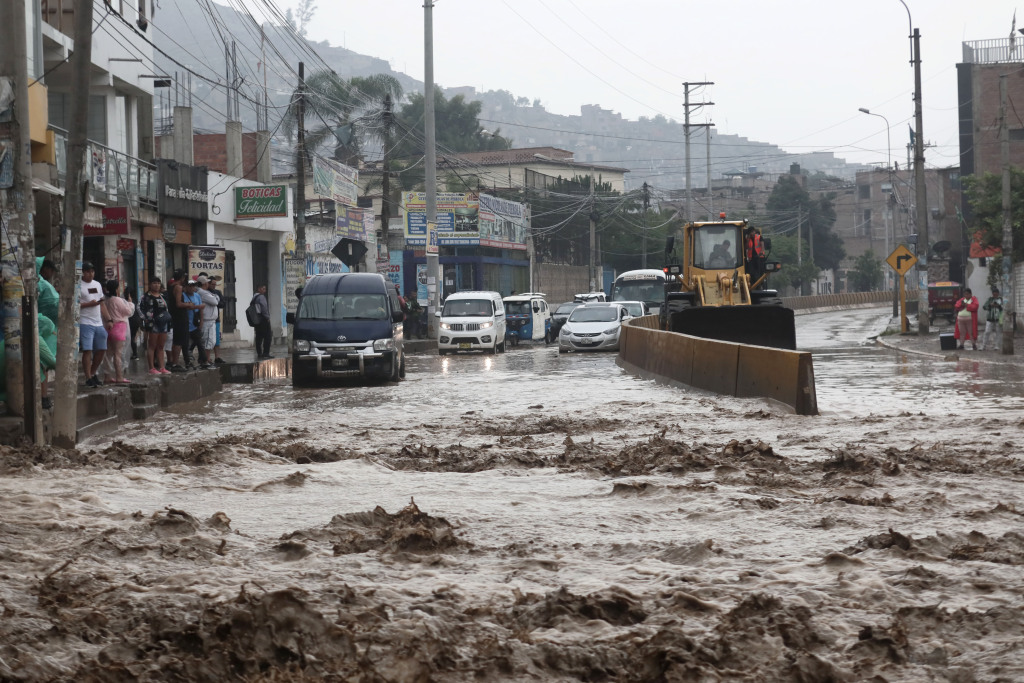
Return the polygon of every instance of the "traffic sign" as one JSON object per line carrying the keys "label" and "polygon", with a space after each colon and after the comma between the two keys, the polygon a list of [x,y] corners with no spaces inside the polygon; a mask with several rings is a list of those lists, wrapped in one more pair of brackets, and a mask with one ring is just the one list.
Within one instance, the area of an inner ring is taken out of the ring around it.
{"label": "traffic sign", "polygon": [[886,261],[896,272],[902,276],[912,268],[917,262],[917,258],[903,245],[898,245],[888,257]]}

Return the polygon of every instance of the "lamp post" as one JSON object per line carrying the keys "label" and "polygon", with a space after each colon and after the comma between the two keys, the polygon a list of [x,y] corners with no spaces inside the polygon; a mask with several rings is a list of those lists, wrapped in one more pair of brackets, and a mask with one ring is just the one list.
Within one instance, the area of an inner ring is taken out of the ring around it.
{"label": "lamp post", "polygon": [[[891,210],[890,200],[893,189],[891,155],[891,146],[890,125],[887,118],[883,115],[872,112],[868,108],[860,107],[859,111],[868,115],[880,117],[885,121],[887,136],[887,167],[890,189],[890,195],[886,202],[885,246],[885,255],[887,258],[890,252],[889,229],[889,213]],[[890,286],[890,279],[887,271],[885,279],[885,284],[887,290]]]}

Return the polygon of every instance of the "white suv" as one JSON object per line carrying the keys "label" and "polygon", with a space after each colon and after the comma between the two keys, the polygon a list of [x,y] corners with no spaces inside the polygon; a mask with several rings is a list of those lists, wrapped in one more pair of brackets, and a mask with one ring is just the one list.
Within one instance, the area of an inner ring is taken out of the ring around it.
{"label": "white suv", "polygon": [[499,350],[505,351],[505,331],[506,327],[505,310],[500,293],[491,291],[464,291],[449,295],[440,311],[435,314],[439,317],[438,352],[440,356],[459,351],[479,350],[492,354]]}

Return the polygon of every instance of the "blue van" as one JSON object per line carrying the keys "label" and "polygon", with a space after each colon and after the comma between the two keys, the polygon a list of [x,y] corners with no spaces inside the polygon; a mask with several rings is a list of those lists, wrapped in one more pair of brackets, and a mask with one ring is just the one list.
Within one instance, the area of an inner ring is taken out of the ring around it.
{"label": "blue van", "polygon": [[395,288],[381,275],[372,272],[316,275],[308,281],[302,292],[297,311],[287,313],[287,321],[292,327],[292,372],[293,386],[305,386],[324,379],[354,377],[374,377],[396,382],[406,374],[403,341],[403,315]]}

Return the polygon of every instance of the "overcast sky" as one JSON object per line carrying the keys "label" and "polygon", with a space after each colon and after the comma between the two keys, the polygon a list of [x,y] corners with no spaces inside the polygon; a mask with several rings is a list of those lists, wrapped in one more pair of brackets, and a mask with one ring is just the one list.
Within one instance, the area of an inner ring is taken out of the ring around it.
{"label": "overcast sky", "polygon": [[[433,12],[435,82],[446,87],[469,85],[481,90],[500,89],[541,102],[549,112],[578,115],[582,104],[598,104],[631,120],[660,114],[682,121],[683,82],[712,81],[716,84],[690,99],[716,103],[696,113],[694,122],[712,121],[719,131],[779,145],[789,152],[828,150],[852,162],[886,162],[886,122],[857,111],[860,106],[886,116],[890,124],[892,158],[903,166],[913,112],[908,13],[899,0],[721,0],[717,2],[691,2],[684,0],[436,0]],[[955,64],[962,59],[962,41],[1008,38],[1016,5],[995,0],[905,0],[922,35],[924,127],[927,165],[941,167],[958,164]],[[423,0],[320,0],[308,37],[388,60],[393,68],[421,80],[424,74]],[[298,6],[298,0],[280,0],[282,8]]]}

